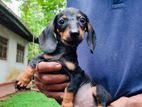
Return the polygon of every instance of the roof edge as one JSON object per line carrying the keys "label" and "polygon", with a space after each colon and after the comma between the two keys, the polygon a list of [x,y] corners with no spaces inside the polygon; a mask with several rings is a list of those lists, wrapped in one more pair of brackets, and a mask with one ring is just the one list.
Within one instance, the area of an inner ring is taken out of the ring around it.
{"label": "roof edge", "polygon": [[6,6],[8,5],[6,5],[0,0],[0,5],[1,11],[15,24],[25,35],[26,33],[27,38],[23,38],[25,39],[29,41],[29,42],[33,42],[33,38],[35,38],[34,41],[35,42],[37,43],[37,39],[36,36],[34,36],[31,32],[26,26],[27,25],[24,25],[22,21],[20,19],[9,7]]}

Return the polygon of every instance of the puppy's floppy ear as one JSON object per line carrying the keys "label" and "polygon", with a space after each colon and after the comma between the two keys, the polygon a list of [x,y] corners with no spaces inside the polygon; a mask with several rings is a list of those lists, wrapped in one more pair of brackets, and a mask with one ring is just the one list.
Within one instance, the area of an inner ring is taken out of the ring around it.
{"label": "puppy's floppy ear", "polygon": [[51,22],[48,27],[43,30],[39,38],[39,43],[42,50],[47,53],[53,53],[55,50],[57,46],[58,40],[57,42],[56,34],[54,32],[54,27],[53,22]]}
{"label": "puppy's floppy ear", "polygon": [[87,42],[91,52],[92,54],[95,47],[96,39],[96,35],[94,30],[92,26],[88,20],[87,27],[87,33],[88,31],[87,38]]}

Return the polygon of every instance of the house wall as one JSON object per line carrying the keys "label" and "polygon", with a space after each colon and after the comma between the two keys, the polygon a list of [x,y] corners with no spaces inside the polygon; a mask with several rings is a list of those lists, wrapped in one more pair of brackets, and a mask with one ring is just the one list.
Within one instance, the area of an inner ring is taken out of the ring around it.
{"label": "house wall", "polygon": [[[27,47],[28,42],[29,41],[27,41],[21,37],[19,36],[15,33],[6,28],[0,24],[0,36],[4,37],[8,39],[8,45],[7,60],[0,60],[0,83],[5,82],[7,82],[15,79],[19,73],[23,71],[27,64],[28,60],[27,54],[28,52],[28,45]],[[17,47],[17,43],[23,45],[21,46],[25,46],[24,62],[25,63],[17,63],[16,60]]]}

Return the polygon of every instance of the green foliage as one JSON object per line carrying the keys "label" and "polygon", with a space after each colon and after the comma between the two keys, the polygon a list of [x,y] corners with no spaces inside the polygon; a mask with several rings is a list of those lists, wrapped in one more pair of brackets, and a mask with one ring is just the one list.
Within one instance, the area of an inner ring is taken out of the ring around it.
{"label": "green foliage", "polygon": [[60,107],[60,106],[54,99],[48,98],[43,94],[38,92],[30,91],[28,92],[24,92],[17,94],[15,94],[11,96],[10,97],[9,99],[2,101],[0,99],[0,107]]}
{"label": "green foliage", "polygon": [[[21,18],[24,23],[25,21],[25,23],[33,33],[37,37],[38,37],[44,28],[47,27],[51,20],[54,18],[55,14],[56,14],[64,8],[65,8],[66,4],[66,1],[64,0],[22,0],[20,8],[21,12]],[[33,56],[34,55],[39,53],[40,51],[39,47],[37,45],[33,46],[32,42],[30,45],[29,43],[29,54],[28,56],[30,60]]]}
{"label": "green foliage", "polygon": [[[8,3],[12,3],[12,2],[16,1],[20,2],[21,6],[20,4],[20,11],[21,15],[20,17],[22,21],[29,29],[35,36],[36,37],[38,37],[44,28],[47,27],[50,22],[58,12],[59,12],[63,9],[65,8],[66,4],[66,0],[1,0]],[[33,45],[33,43],[30,43],[29,46],[28,53],[29,51],[28,56],[29,61],[34,55],[35,55],[40,53],[40,49],[38,45]]]}
{"label": "green foliage", "polygon": [[48,24],[58,12],[64,8],[66,3],[65,0],[23,0],[23,1],[20,7],[21,13],[21,18],[29,27],[33,32],[35,35],[39,35],[43,29],[43,28],[47,26]]}
{"label": "green foliage", "polygon": [[11,4],[12,0],[2,0],[5,2],[10,2]]}

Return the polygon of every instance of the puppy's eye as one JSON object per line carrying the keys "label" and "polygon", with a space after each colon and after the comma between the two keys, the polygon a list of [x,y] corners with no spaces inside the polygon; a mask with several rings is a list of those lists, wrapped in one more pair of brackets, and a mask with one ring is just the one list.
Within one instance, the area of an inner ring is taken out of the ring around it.
{"label": "puppy's eye", "polygon": [[82,24],[86,24],[86,18],[81,16],[80,19],[80,21]]}
{"label": "puppy's eye", "polygon": [[64,19],[61,19],[57,22],[61,25],[65,23],[65,20]]}

